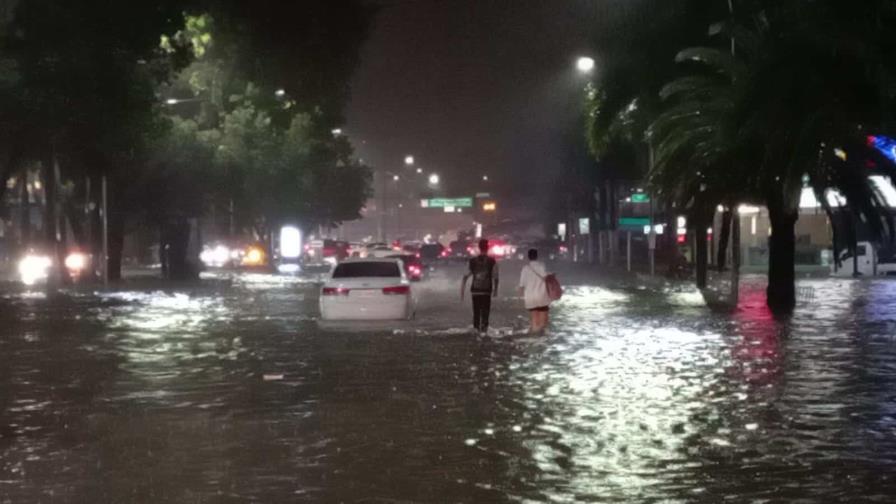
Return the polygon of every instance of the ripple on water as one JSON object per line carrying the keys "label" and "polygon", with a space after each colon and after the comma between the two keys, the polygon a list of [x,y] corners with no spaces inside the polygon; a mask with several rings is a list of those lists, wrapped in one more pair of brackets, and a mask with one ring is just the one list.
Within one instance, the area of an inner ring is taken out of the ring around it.
{"label": "ripple on water", "polygon": [[574,285],[552,310],[549,336],[520,336],[525,323],[515,298],[496,299],[493,335],[477,338],[464,327],[469,307],[456,303],[456,284],[446,275],[439,287],[427,291],[416,322],[401,328],[321,329],[315,321],[316,288],[312,283],[252,276],[187,291],[137,291],[72,295],[65,299],[7,297],[14,314],[0,330],[0,493],[22,503],[51,490],[60,501],[80,501],[86,495],[102,495],[110,501],[132,501],[135,495],[161,503],[220,499],[283,502],[299,496],[310,501],[500,502],[505,501],[719,502],[723,501],[886,502],[896,491],[896,351],[892,336],[896,299],[893,281],[811,280],[799,284],[814,291],[787,322],[774,319],[765,307],[761,284],[745,279],[739,310],[729,315],[705,311],[689,288],[655,292]]}

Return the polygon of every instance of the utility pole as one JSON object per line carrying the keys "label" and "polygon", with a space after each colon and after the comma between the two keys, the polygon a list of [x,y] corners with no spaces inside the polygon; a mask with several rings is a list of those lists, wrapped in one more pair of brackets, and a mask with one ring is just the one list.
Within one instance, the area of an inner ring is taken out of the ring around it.
{"label": "utility pole", "polygon": [[[84,204],[85,232],[86,242],[88,250],[86,252],[92,255],[96,251],[93,247],[93,223],[91,217],[91,179],[88,175],[85,179],[85,199]],[[96,274],[94,272],[91,277]]]}
{"label": "utility pole", "polygon": [[108,199],[107,178],[104,174],[101,181],[102,215],[102,264],[103,282],[104,286],[108,286],[109,282],[109,261],[108,238]]}
{"label": "utility pole", "polygon": [[233,198],[230,198],[229,203],[229,238],[232,240],[235,234],[234,215],[234,203]]}
{"label": "utility pole", "polygon": [[[656,232],[654,222],[654,202],[653,195],[648,192],[649,206],[649,226],[648,239],[649,259],[650,275],[655,276],[655,259],[656,237]],[[648,141],[649,155],[649,170],[652,171],[654,166],[654,150],[651,142]]]}
{"label": "utility pole", "polygon": [[382,170],[377,170],[380,177],[381,187],[380,202],[378,226],[377,234],[379,242],[385,242],[385,230],[386,222],[385,224],[386,212],[386,192],[387,188],[386,179],[386,173]]}

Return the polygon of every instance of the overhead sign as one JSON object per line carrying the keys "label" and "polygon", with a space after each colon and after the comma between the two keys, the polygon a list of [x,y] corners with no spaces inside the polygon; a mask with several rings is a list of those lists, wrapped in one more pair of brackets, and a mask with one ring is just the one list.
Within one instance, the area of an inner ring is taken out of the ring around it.
{"label": "overhead sign", "polygon": [[651,220],[647,217],[622,217],[618,219],[618,225],[620,229],[626,230],[630,230],[634,231],[643,229],[645,226],[649,226]]}
{"label": "overhead sign", "polygon": [[473,198],[466,197],[464,198],[443,198],[421,199],[421,208],[444,208],[448,207],[463,208],[473,208]]}
{"label": "overhead sign", "polygon": [[634,193],[631,197],[631,202],[636,203],[646,203],[650,201],[648,194],[644,193]]}
{"label": "overhead sign", "polygon": [[487,192],[478,192],[480,193],[476,193],[476,197],[479,198],[487,198],[491,197],[491,194]]}

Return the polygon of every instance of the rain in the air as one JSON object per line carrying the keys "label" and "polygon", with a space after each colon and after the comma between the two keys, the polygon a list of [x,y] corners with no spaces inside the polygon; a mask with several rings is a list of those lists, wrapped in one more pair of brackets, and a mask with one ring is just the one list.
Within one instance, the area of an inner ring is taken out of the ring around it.
{"label": "rain in the air", "polygon": [[896,489],[896,0],[0,0],[0,504],[117,503],[892,503]]}

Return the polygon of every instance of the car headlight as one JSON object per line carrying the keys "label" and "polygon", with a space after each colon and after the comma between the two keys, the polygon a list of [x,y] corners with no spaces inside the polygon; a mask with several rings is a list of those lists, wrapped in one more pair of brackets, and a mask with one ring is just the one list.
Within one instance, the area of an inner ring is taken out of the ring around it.
{"label": "car headlight", "polygon": [[88,259],[86,255],[82,253],[78,252],[74,252],[66,256],[64,263],[67,270],[74,272],[80,272],[86,269],[88,264]]}
{"label": "car headlight", "polygon": [[20,261],[18,267],[21,280],[26,285],[32,285],[41,280],[47,279],[52,262],[50,257],[42,255],[28,254]]}

